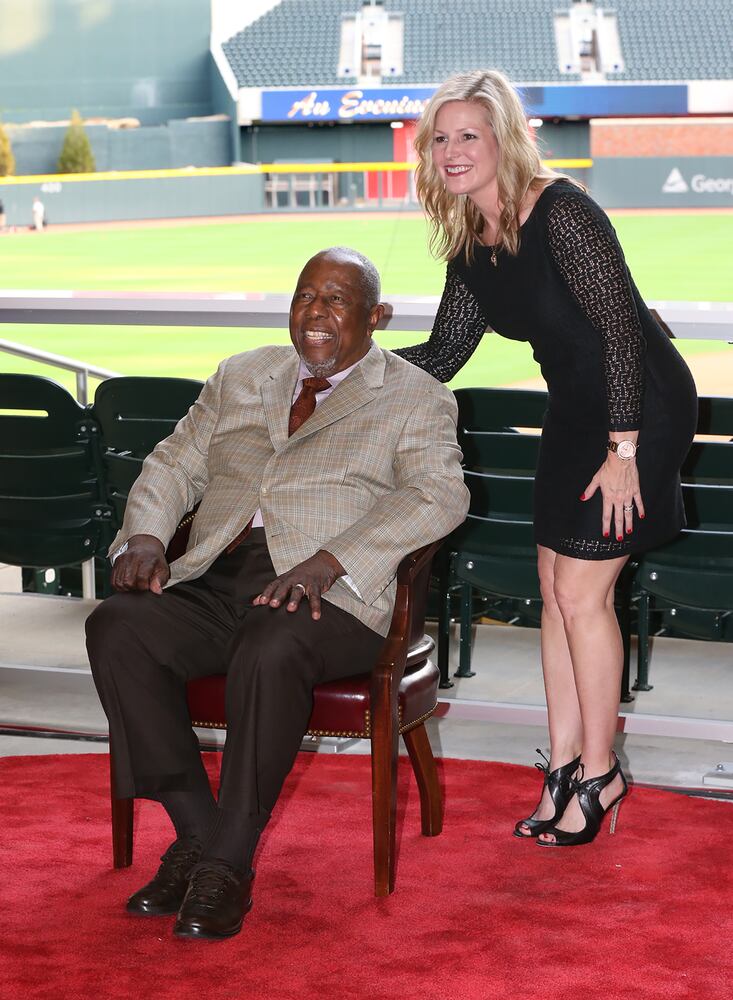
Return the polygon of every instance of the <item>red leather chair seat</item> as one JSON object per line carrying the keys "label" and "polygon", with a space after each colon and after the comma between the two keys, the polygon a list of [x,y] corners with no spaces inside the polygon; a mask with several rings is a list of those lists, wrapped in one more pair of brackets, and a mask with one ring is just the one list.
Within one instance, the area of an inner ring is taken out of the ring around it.
{"label": "red leather chair seat", "polygon": [[[371,738],[370,699],[371,674],[364,674],[317,685],[314,689],[314,705],[307,732],[314,736],[359,737]],[[406,671],[399,688],[399,729],[401,733],[424,721],[436,708],[439,670],[428,658],[435,644],[425,636],[423,641],[410,648]],[[226,675],[214,675],[190,681],[187,686],[187,697],[193,725],[208,728],[225,728],[225,693]]]}

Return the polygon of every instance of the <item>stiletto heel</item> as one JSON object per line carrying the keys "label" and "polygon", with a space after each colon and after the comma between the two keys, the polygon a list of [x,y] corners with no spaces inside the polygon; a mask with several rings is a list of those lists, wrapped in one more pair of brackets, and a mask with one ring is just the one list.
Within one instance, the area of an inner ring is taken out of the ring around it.
{"label": "stiletto heel", "polygon": [[[580,765],[580,756],[553,771],[549,769],[550,761],[538,747],[537,752],[546,764],[536,762],[534,766],[544,774],[543,793],[546,786],[556,809],[553,816],[546,820],[538,820],[530,818],[517,822],[512,835],[521,839],[531,839],[537,837],[543,832],[556,823],[562,815],[574,791],[570,781]],[[530,832],[526,833],[521,832],[521,826],[526,826]]]}
{"label": "stiletto heel", "polygon": [[[620,798],[615,801],[612,807],[611,819],[610,823],[609,834],[611,835],[615,834],[617,823],[618,815],[622,799]],[[622,794],[625,795],[626,791]]]}
{"label": "stiletto heel", "polygon": [[[610,833],[615,833],[618,813],[621,802],[628,792],[628,786],[617,756],[614,751],[615,762],[612,768],[604,774],[582,781],[582,763],[581,766],[581,780],[571,779],[572,793],[577,795],[579,805],[585,819],[585,825],[580,831],[574,832],[564,831],[551,826],[542,831],[555,837],[554,841],[537,840],[540,847],[555,847],[574,846],[589,843],[595,838],[599,831],[606,812],[612,811]],[[622,778],[623,791],[604,808],[600,803],[600,794],[618,774]]]}

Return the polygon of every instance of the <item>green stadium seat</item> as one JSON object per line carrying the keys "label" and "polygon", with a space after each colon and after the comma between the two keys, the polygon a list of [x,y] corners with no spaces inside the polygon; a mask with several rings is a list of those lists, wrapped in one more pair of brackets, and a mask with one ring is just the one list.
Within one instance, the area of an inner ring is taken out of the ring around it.
{"label": "green stadium seat", "polygon": [[[636,690],[649,690],[650,633],[723,641],[733,641],[733,397],[699,397],[697,435],[715,435],[723,440],[695,439],[681,471],[687,527],[674,541],[642,556],[635,582],[635,596],[639,604],[638,630],[639,640]],[[659,620],[659,627],[652,627],[653,620]]]}
{"label": "green stadium seat", "polygon": [[[460,593],[459,677],[471,677],[471,623],[475,613],[474,592],[486,593],[497,603],[503,619],[523,624],[539,624],[542,604],[536,565],[537,557],[532,527],[534,478],[540,442],[539,434],[547,406],[546,391],[493,388],[471,388],[455,390],[458,407],[458,439],[464,455],[464,476],[471,495],[468,520],[446,540],[439,565],[441,600],[438,657],[442,686],[450,686],[448,674],[450,632],[451,594],[457,589]],[[627,564],[617,585],[616,604],[624,645],[623,701],[629,701],[631,586],[636,564]]]}
{"label": "green stadium seat", "polygon": [[643,556],[636,579],[639,595],[639,645],[637,689],[649,691],[649,621],[654,602],[664,604],[668,613],[678,609],[698,611],[689,634],[684,631],[684,624],[675,629],[675,634],[717,640],[733,639],[733,515],[731,511],[727,530],[685,529],[675,541]]}
{"label": "green stadium seat", "polygon": [[197,380],[151,376],[147,377],[117,377],[101,382],[95,394],[92,412],[100,427],[103,444],[101,457],[108,500],[114,514],[115,528],[121,525],[128,494],[142,467],[143,461],[159,441],[168,436],[198,397],[204,383]]}
{"label": "green stadium seat", "polygon": [[536,570],[536,550],[532,537],[532,489],[540,435],[523,432],[518,429],[540,428],[547,403],[547,392],[488,388],[463,388],[455,391],[458,408],[458,439],[464,455],[465,478],[472,496],[468,520],[447,539],[438,562],[440,601],[438,657],[442,687],[452,686],[449,677],[450,622],[454,594],[459,593],[460,607],[459,667],[456,676],[471,676],[471,622],[474,615],[487,613],[484,605],[475,600],[475,594],[489,595],[492,609],[513,619],[538,618],[539,587]]}
{"label": "green stadium seat", "polygon": [[[58,593],[59,568],[87,563],[103,553],[111,537],[112,513],[104,499],[96,446],[98,427],[91,413],[79,404],[66,389],[46,377],[27,374],[0,374],[0,562],[36,570],[37,589]],[[53,570],[53,583],[45,585],[48,570]],[[90,586],[85,596],[93,596]]]}

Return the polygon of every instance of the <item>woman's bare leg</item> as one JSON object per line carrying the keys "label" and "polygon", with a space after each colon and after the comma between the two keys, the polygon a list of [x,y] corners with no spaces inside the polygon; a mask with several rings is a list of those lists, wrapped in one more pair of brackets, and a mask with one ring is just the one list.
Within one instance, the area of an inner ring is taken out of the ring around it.
{"label": "woman's bare leg", "polygon": [[[543,676],[547,703],[550,741],[550,769],[554,770],[577,757],[582,747],[583,729],[574,673],[562,615],[554,595],[554,569],[556,553],[546,547],[538,546],[538,569],[543,602],[541,625],[541,649]],[[532,817],[539,820],[552,818],[556,810],[549,793],[545,788],[539,804]],[[528,836],[530,832],[527,827],[522,827],[521,832]]]}
{"label": "woman's bare leg", "polygon": [[[611,752],[616,731],[623,661],[622,641],[614,607],[614,591],[617,578],[626,561],[626,557],[601,561],[579,560],[557,554],[554,563],[554,596],[561,613],[573,670],[582,723],[582,758],[585,779],[607,773],[613,762]],[[557,827],[573,832],[582,829],[585,821],[576,798],[573,797]],[[601,803],[605,805],[619,794],[624,786],[618,775],[601,795]],[[541,834],[541,840],[553,840],[552,834]]]}

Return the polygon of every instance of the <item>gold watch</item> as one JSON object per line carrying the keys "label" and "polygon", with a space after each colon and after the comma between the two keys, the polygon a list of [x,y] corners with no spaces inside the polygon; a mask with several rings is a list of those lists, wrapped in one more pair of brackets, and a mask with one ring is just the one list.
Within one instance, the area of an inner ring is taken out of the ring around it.
{"label": "gold watch", "polygon": [[628,461],[635,457],[638,447],[634,442],[628,439],[625,439],[618,442],[609,440],[607,446],[609,451],[616,454],[621,460]]}

